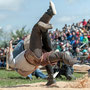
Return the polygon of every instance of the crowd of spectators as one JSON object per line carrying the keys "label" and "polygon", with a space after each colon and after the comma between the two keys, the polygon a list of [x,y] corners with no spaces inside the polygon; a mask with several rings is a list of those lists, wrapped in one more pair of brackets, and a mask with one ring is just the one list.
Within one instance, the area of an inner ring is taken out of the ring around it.
{"label": "crowd of spectators", "polygon": [[87,20],[83,19],[84,20],[79,23],[74,24],[74,23],[71,25],[67,25],[66,23],[62,30],[55,29],[57,30],[53,31],[50,31],[49,33],[50,39],[51,37],[52,46],[54,50],[58,50],[63,52],[67,52],[69,54],[74,57],[77,57],[78,60],[81,60],[81,63],[90,62],[90,20],[86,21]]}
{"label": "crowd of spectators", "polygon": [[[62,30],[57,29],[54,31],[49,31],[49,35],[51,39],[53,49],[56,50],[63,51],[61,52],[66,52],[72,56],[75,57],[77,57],[78,60],[83,60],[81,61],[82,63],[86,62],[90,62],[90,18],[87,22],[84,18],[81,22],[75,24],[74,22],[72,25],[69,25],[65,24],[65,25],[62,29]],[[6,54],[6,49],[0,48],[0,67],[6,66],[6,56],[5,58]],[[17,44],[21,39],[17,38],[17,39],[15,42],[13,38],[13,47],[14,49]]]}
{"label": "crowd of spectators", "polygon": [[[62,29],[62,30],[57,29],[54,31],[49,31],[49,36],[51,40],[52,45],[52,49],[57,51],[64,52],[65,52],[71,56],[78,59],[79,60],[81,64],[85,63],[90,65],[90,20],[86,21],[84,18],[83,21],[80,22],[75,24],[74,22],[72,25],[69,25],[65,24],[65,25]],[[75,78],[73,75],[73,67],[72,67],[68,65],[66,65],[63,63],[58,62],[57,65],[56,65],[53,67],[54,73],[58,71],[59,72],[57,76],[57,77],[61,77],[61,75],[65,75],[65,76],[68,80],[72,80],[70,79]],[[6,49],[2,48],[0,48],[0,67],[5,67],[6,65]],[[44,74],[42,72],[40,69],[37,69],[36,71],[26,77],[27,78],[31,79],[30,80],[32,79],[32,75],[34,75],[38,78],[39,77],[45,79],[48,77]],[[17,40],[14,40],[12,37],[13,45],[13,50],[19,42],[23,40],[24,39],[17,38]]]}
{"label": "crowd of spectators", "polygon": [[[75,24],[73,23],[72,25],[68,25],[68,27],[66,23],[62,30],[60,30],[56,29],[55,31],[51,31],[50,30],[49,35],[51,39],[52,44],[52,48],[57,51],[64,52],[65,52],[71,56],[78,59],[81,62],[77,64],[86,64],[90,65],[90,20],[88,20],[88,23],[84,18],[83,21],[80,22]],[[75,76],[73,75],[74,69],[73,71],[73,67],[70,66],[60,62],[58,62],[57,65],[56,64],[53,68],[55,74],[56,73],[58,72],[57,77],[62,78],[62,75],[64,75],[68,80],[75,79]]]}
{"label": "crowd of spectators", "polygon": [[[6,56],[7,52],[7,49],[10,47],[6,46],[8,47],[4,47],[0,48],[0,67],[6,67],[6,60],[7,54]],[[20,40],[21,42],[21,39],[17,38],[15,41],[12,37],[13,43],[13,47],[14,49]]]}
{"label": "crowd of spectators", "polygon": [[0,67],[5,67],[6,65],[6,49],[2,48],[0,48]]}

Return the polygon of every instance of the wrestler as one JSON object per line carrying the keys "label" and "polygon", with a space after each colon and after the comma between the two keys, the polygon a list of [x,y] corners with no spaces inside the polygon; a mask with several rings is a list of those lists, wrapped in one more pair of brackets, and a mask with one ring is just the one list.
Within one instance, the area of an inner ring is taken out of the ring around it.
{"label": "wrestler", "polygon": [[[30,35],[30,40],[29,49],[23,51],[18,53],[19,54],[15,56],[17,57],[13,57],[12,42],[11,40],[10,43],[10,47],[9,52],[10,52],[9,56],[10,54],[9,60],[9,64],[11,67],[16,69],[18,73],[22,75],[22,76],[26,76],[28,75],[37,69],[39,65],[45,66],[50,65],[52,65],[58,61],[63,62],[66,64],[68,64],[72,66],[73,64],[77,62],[78,61],[68,55],[64,52],[65,53],[59,52],[51,51],[51,49],[47,47],[51,47],[48,45],[50,45],[48,41],[49,41],[48,38],[48,29],[52,29],[53,28],[51,24],[49,24],[49,22],[51,19],[56,13],[55,7],[52,1],[50,1],[50,5],[48,10],[47,11],[34,26],[32,30],[31,37]],[[45,85],[50,85],[54,83],[53,76],[51,79],[49,75],[48,83]],[[44,43],[46,42],[47,44]]]}

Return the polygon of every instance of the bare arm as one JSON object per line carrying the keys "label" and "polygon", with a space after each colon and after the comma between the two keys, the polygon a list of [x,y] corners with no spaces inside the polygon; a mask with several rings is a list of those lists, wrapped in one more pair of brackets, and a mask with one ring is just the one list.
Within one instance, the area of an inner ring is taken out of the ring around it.
{"label": "bare arm", "polygon": [[12,44],[12,39],[9,43],[9,55],[10,57],[10,53],[13,51]]}

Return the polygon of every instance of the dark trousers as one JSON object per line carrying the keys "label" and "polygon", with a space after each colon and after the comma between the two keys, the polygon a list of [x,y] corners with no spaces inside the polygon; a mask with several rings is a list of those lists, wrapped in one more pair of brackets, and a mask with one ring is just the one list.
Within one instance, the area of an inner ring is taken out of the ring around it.
{"label": "dark trousers", "polygon": [[[52,50],[51,45],[50,36],[49,38],[48,30],[42,30],[42,28],[37,25],[37,22],[36,24],[33,28],[30,40],[30,49],[33,53],[34,51],[34,53],[39,59],[42,55],[42,50],[43,48],[46,52],[50,52]],[[41,21],[47,24],[48,24],[52,17],[53,16],[48,15],[47,12],[40,18],[39,22],[40,21]],[[53,74],[53,70],[51,65],[46,65],[45,67],[49,76],[52,76]]]}
{"label": "dark trousers", "polygon": [[[48,34],[48,30],[44,30],[43,28],[38,26],[38,23],[36,23],[32,30],[31,36],[30,39],[30,49],[39,59],[42,55],[42,49],[44,49],[47,51],[51,51],[52,49],[51,50],[51,45],[50,40]],[[47,24],[48,24],[52,17],[53,16],[48,15],[47,12],[40,18],[39,22],[40,21],[41,21]],[[43,48],[42,47],[43,45]]]}
{"label": "dark trousers", "polygon": [[[48,52],[49,52],[53,49],[51,49],[51,45],[50,40],[48,34],[48,30],[45,29],[39,26],[38,23],[36,23],[33,28],[32,31],[30,39],[30,50],[34,53],[37,58],[41,58],[43,50],[43,48],[46,52],[45,54],[42,55],[44,56],[48,56],[44,58],[42,63],[44,63],[40,65],[42,65],[46,63],[47,66],[46,67],[48,73],[53,73],[52,67],[50,65],[47,64],[52,64],[59,61],[64,62],[66,64],[68,64],[72,66],[76,61],[71,58],[68,54],[60,52],[53,52],[49,54],[50,53],[46,53]],[[43,21],[41,22],[48,24],[52,17],[52,16],[47,14],[47,11],[40,19],[39,21]]]}

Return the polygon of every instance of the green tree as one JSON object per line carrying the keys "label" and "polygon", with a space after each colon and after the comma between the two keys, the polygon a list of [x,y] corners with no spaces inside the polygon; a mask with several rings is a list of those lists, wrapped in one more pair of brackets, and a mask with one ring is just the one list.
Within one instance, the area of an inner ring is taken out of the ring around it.
{"label": "green tree", "polygon": [[10,32],[5,32],[1,27],[0,30],[0,47],[7,47],[7,45],[8,45],[11,38],[14,38],[14,40],[17,40],[17,38],[21,38],[29,34],[30,33],[30,29],[26,30],[25,29],[26,26],[22,27],[21,29],[17,29],[14,33],[14,31],[12,31],[9,33]]}
{"label": "green tree", "polygon": [[1,40],[3,33],[3,29],[1,27],[0,29],[0,40]]}
{"label": "green tree", "polygon": [[0,28],[0,48],[2,43],[2,42],[3,30],[4,29]]}
{"label": "green tree", "polygon": [[25,28],[27,26],[22,27],[21,29],[17,29],[15,33],[12,31],[11,33],[11,37],[15,39],[16,41],[17,38],[21,38],[20,39],[29,34],[30,32],[30,28],[29,30],[25,30]]}
{"label": "green tree", "polygon": [[7,47],[8,44],[10,39],[10,36],[8,32],[7,33],[4,31],[0,33],[0,47],[5,47],[3,48]]}

